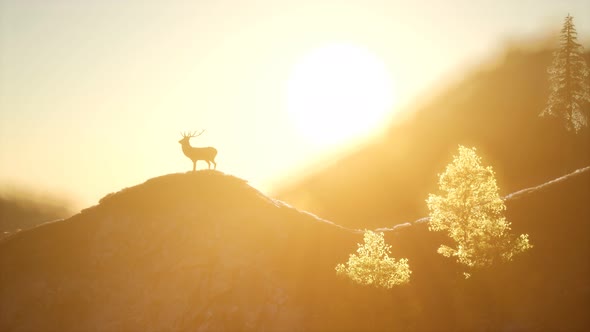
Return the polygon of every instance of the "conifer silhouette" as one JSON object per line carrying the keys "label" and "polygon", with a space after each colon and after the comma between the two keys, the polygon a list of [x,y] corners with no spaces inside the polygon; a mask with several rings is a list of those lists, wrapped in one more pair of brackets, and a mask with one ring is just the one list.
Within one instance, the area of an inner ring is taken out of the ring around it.
{"label": "conifer silhouette", "polygon": [[553,61],[548,70],[550,77],[551,90],[545,109],[541,112],[540,116],[554,116],[562,119],[565,123],[566,130],[578,133],[582,128],[587,126],[588,120],[588,104],[590,101],[590,91],[588,83],[588,77],[589,73],[587,65],[583,57],[583,48],[577,41],[577,33],[573,21],[573,17],[568,14],[564,21],[560,37],[560,47],[554,53]]}

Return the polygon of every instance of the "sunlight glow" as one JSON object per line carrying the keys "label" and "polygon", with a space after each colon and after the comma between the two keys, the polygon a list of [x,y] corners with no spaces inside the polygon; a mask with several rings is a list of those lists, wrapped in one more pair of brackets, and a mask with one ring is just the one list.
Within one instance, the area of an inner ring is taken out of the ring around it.
{"label": "sunlight glow", "polygon": [[390,75],[383,61],[368,50],[353,44],[335,43],[314,50],[306,55],[294,66],[288,82],[287,91],[287,107],[296,127],[305,138],[317,145],[331,145],[367,133],[378,126],[393,105],[393,89]]}

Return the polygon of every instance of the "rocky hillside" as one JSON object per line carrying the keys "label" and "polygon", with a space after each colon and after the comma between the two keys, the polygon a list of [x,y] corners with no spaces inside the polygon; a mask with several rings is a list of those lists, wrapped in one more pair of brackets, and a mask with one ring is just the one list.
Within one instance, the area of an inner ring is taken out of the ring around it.
{"label": "rocky hillside", "polygon": [[[463,279],[461,267],[435,253],[444,237],[428,231],[424,223],[386,233],[386,240],[392,244],[394,257],[407,257],[413,272],[410,284],[385,291],[359,286],[335,275],[334,266],[346,260],[362,239],[362,235],[264,196],[242,180],[216,171],[201,171],[193,173],[165,175],[105,197],[98,204],[68,219],[45,224],[11,235],[0,242],[0,331],[416,331],[467,330],[471,331],[508,330],[582,330],[590,326],[586,312],[590,309],[588,223],[566,224],[561,216],[565,212],[582,221],[590,220],[587,198],[590,193],[590,171],[510,201],[509,214],[517,232],[528,231],[535,246],[530,253],[509,264],[478,272],[469,280]],[[558,198],[573,193],[577,199],[565,201]]]}

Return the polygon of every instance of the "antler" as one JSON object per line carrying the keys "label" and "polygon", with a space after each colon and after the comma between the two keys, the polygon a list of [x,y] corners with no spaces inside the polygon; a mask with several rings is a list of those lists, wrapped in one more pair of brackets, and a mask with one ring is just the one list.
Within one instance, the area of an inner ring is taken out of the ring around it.
{"label": "antler", "polygon": [[191,138],[193,137],[197,137],[203,134],[205,130],[206,129],[202,129],[197,135],[196,132],[197,131],[191,132],[186,132],[188,133],[181,132],[182,137],[187,137]]}

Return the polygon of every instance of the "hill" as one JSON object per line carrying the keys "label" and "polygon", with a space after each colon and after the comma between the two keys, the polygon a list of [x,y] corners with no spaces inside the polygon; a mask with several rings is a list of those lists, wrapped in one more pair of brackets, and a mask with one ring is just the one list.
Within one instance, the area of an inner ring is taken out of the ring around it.
{"label": "hill", "polygon": [[[406,120],[393,125],[385,136],[368,143],[362,148],[351,153],[329,167],[308,176],[291,186],[282,188],[275,195],[280,199],[346,226],[358,228],[383,227],[415,219],[428,213],[425,202],[428,195],[437,191],[438,176],[452,160],[459,144],[477,148],[485,163],[494,167],[502,195],[555,178],[590,164],[590,132],[588,128],[575,137],[563,129],[563,125],[554,119],[538,117],[545,105],[549,90],[547,68],[552,58],[552,50],[528,50],[510,49],[497,64],[486,65],[468,75],[460,82],[444,91],[420,107],[409,111]],[[586,59],[590,64],[590,53],[586,53]]]}
{"label": "hill", "polygon": [[[443,237],[428,231],[424,223],[386,233],[386,240],[393,245],[393,256],[409,258],[413,272],[410,284],[385,290],[361,287],[335,275],[334,266],[346,260],[362,239],[362,235],[263,195],[244,181],[217,171],[201,171],[193,173],[165,175],[107,196],[98,204],[68,219],[49,223],[11,235],[0,242],[0,331],[279,331],[506,330],[582,330],[589,327],[590,289],[587,284],[590,272],[587,235],[590,228],[587,223],[565,224],[562,217],[564,210],[581,221],[590,220],[590,210],[586,199],[590,193],[590,171],[510,200],[509,218],[514,221],[516,232],[529,232],[536,247],[529,254],[509,264],[476,273],[470,280],[464,280],[460,267],[435,253]],[[561,201],[560,196],[573,193],[577,199]]]}
{"label": "hill", "polygon": [[68,219],[44,224],[12,235],[0,242],[0,331],[92,331],[231,330],[305,330],[314,320],[312,294],[329,280],[335,279],[336,252],[345,252],[353,248],[358,236],[328,222],[266,197],[240,179],[213,171],[203,171],[194,173],[166,175],[107,196],[100,203]]}

